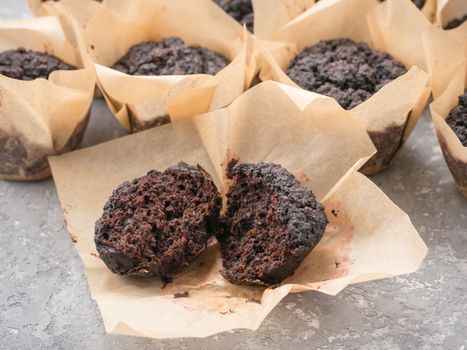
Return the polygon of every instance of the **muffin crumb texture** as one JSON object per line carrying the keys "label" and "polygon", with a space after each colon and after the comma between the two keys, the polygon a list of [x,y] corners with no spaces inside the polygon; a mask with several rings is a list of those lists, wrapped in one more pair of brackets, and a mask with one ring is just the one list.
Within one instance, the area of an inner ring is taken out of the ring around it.
{"label": "muffin crumb texture", "polygon": [[394,59],[390,54],[372,50],[366,43],[353,41],[349,39],[334,39],[320,42],[313,46],[305,48],[292,62],[287,71],[288,76],[298,85],[307,90],[332,97],[345,109],[352,109],[369,98],[385,85],[403,74],[407,71],[403,64]]}
{"label": "muffin crumb texture", "polygon": [[64,62],[58,58],[48,54],[40,52],[20,48],[16,49],[8,50],[0,53],[0,74],[4,75],[10,78],[21,80],[30,81],[39,78],[47,79],[52,72],[59,70],[75,70],[75,67]]}
{"label": "muffin crumb texture", "polygon": [[446,122],[451,128],[455,133],[464,147],[467,147],[467,90],[465,90],[463,95],[459,96],[459,105],[452,110],[451,111],[446,119]]}
{"label": "muffin crumb texture", "polygon": [[102,217],[96,222],[95,243],[100,256],[109,269],[116,274],[123,275],[157,276],[165,278],[182,267],[187,265],[204,251],[217,226],[221,207],[221,198],[211,177],[200,167],[196,168],[185,163],[180,163],[162,172],[153,170],[143,177],[124,183],[117,188],[105,205]]}
{"label": "muffin crumb texture", "polygon": [[216,237],[220,243],[223,262],[222,275],[230,282],[236,284],[271,285],[279,283],[292,274],[323,236],[327,221],[323,206],[317,202],[312,192],[301,185],[295,177],[279,165],[269,163],[251,164],[239,164],[231,163],[228,168],[228,177],[232,183],[227,194],[227,209],[221,220],[221,224]]}
{"label": "muffin crumb texture", "polygon": [[228,64],[228,60],[224,57],[206,48],[188,46],[180,38],[168,38],[161,41],[147,41],[131,47],[127,53],[114,64],[112,68],[129,75],[178,75],[201,74],[208,74],[215,75]]}

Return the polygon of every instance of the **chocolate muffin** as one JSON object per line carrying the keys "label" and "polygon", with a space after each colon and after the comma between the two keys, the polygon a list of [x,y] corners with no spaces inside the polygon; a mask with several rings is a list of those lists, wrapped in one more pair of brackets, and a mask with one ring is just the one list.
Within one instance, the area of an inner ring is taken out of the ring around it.
{"label": "chocolate muffin", "polygon": [[317,202],[313,193],[298,182],[293,175],[279,165],[269,163],[251,164],[237,164],[233,162],[228,165],[227,174],[232,183],[227,194],[227,209],[221,220],[221,224],[216,236],[220,244],[223,264],[222,275],[230,282],[236,284],[269,285],[277,284],[292,274],[323,236],[327,222],[323,206]]}
{"label": "chocolate muffin", "polygon": [[134,46],[120,59],[116,62],[112,68],[130,75],[177,75],[200,74],[208,74],[215,75],[228,64],[228,60],[224,57],[206,48],[188,46],[180,38],[168,38],[158,42],[154,41],[148,41]]}
{"label": "chocolate muffin", "polygon": [[178,269],[187,265],[204,251],[217,226],[221,207],[221,198],[211,177],[200,166],[194,167],[182,162],[162,172],[154,170],[142,177],[122,184],[113,193],[105,205],[102,217],[96,222],[95,235],[95,244],[102,260],[112,272],[121,275],[158,276],[164,278]]}
{"label": "chocolate muffin", "polygon": [[39,78],[48,79],[49,75],[54,71],[61,70],[73,70],[77,67],[72,66],[53,56],[43,53],[22,48],[5,51],[0,53],[0,74],[1,74],[14,79],[30,81]]}
{"label": "chocolate muffin", "polygon": [[452,110],[450,112],[447,118],[446,117],[446,122],[451,128],[455,133],[461,142],[464,147],[467,147],[467,90],[465,90],[463,95],[459,96],[459,105]]}
{"label": "chocolate muffin", "polygon": [[447,30],[456,28],[462,25],[467,19],[467,14],[464,15],[464,16],[457,18],[454,19],[449,22],[448,23],[448,24],[443,28]]}
{"label": "chocolate muffin", "polygon": [[253,32],[254,13],[253,12],[252,0],[212,0],[219,6],[232,17],[243,25],[244,23],[250,32]]}
{"label": "chocolate muffin", "polygon": [[349,39],[334,39],[320,42],[313,46],[305,48],[291,63],[287,71],[288,76],[298,85],[307,90],[332,97],[344,108],[348,110],[355,107],[369,98],[386,84],[407,72],[403,64],[399,62],[387,53],[372,50],[365,42],[355,42]]}

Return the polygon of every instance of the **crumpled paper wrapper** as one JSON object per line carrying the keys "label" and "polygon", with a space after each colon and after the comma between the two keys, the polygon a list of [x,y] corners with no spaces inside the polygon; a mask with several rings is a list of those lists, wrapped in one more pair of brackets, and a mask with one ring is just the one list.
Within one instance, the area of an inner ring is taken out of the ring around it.
{"label": "crumpled paper wrapper", "polygon": [[425,17],[431,22],[433,22],[435,21],[437,6],[437,1],[440,1],[438,0],[426,0],[425,4],[424,5],[420,10]]}
{"label": "crumpled paper wrapper", "polygon": [[[63,0],[58,3],[45,3],[51,12],[62,6],[70,6],[84,28],[84,37],[91,55],[96,63],[98,85],[109,107],[123,127],[129,131],[137,131],[224,107],[230,103],[249,87],[258,70],[251,58],[253,49],[250,36],[240,25],[210,0],[185,1],[181,0],[142,0],[138,1],[116,0],[106,0],[101,4],[91,1]],[[188,44],[209,48],[230,60],[230,64],[214,76],[205,74],[182,76],[131,76],[109,68],[128,51],[130,47],[148,40],[160,40],[172,36],[179,37]]]}
{"label": "crumpled paper wrapper", "polygon": [[51,54],[78,68],[72,71],[53,71],[48,79],[38,79],[31,81],[14,80],[0,74],[0,178],[12,180],[38,180],[51,176],[47,156],[63,153],[74,149],[79,146],[88,121],[96,79],[93,62],[87,54],[84,45],[80,39],[77,26],[64,12],[60,18],[50,17],[23,20],[5,21],[0,22],[0,52],[21,47]]}
{"label": "crumpled paper wrapper", "polygon": [[[315,0],[252,0],[254,8],[255,22],[254,32],[256,37],[263,39],[270,39],[280,29],[294,19],[308,10],[311,6],[315,5]],[[436,0],[426,0],[425,4],[420,11],[424,14],[425,17],[431,21],[435,19]],[[329,0],[322,0],[318,3],[325,3]]]}
{"label": "crumpled paper wrapper", "polygon": [[321,40],[345,38],[366,42],[374,49],[390,53],[407,67],[408,72],[386,85],[369,99],[349,111],[364,123],[370,136],[378,151],[376,155],[362,168],[362,172],[369,174],[380,172],[388,166],[398,150],[411,133],[427,102],[430,92],[428,75],[423,71],[427,69],[422,34],[431,27],[430,23],[411,2],[402,0],[388,0],[381,4],[375,0],[330,0],[317,3],[277,32],[271,39],[279,42],[294,44],[287,50],[277,50],[272,52],[263,48],[263,63],[260,78],[264,80],[272,79],[289,85],[298,86],[284,73],[294,57],[306,47],[316,44]]}
{"label": "crumpled paper wrapper", "polygon": [[[356,171],[375,151],[362,125],[332,99],[272,82],[264,82],[247,91],[227,108],[125,137],[94,147],[50,159],[54,178],[69,231],[76,241],[76,246],[85,265],[92,296],[99,306],[107,332],[157,338],[204,337],[236,328],[257,329],[268,314],[288,293],[312,290],[334,295],[350,284],[408,273],[417,270],[427,252],[426,247],[405,213],[396,206],[370,181]],[[217,244],[210,246],[201,257],[173,278],[173,282],[164,287],[159,280],[127,278],[112,274],[98,257],[93,240],[95,221],[101,216],[103,206],[114,189],[124,181],[138,177],[155,168],[161,170],[182,160],[192,164],[199,164],[211,174],[219,189],[224,190],[222,162],[232,156],[238,157],[241,162],[275,162],[283,165],[311,189],[325,206],[329,222],[324,237],[291,277],[276,287],[264,288],[232,285],[220,276],[221,261]]]}
{"label": "crumpled paper wrapper", "polygon": [[252,0],[254,11],[254,32],[255,36],[261,39],[268,39],[272,37],[275,32],[302,13],[315,4],[315,0]]}
{"label": "crumpled paper wrapper", "polygon": [[[464,0],[437,0],[438,4],[436,14],[436,21],[437,25],[443,28],[453,19],[462,17],[463,15],[467,14],[467,2]],[[464,47],[466,58],[467,56],[467,21],[458,27],[446,31],[450,37],[455,40]]]}
{"label": "crumpled paper wrapper", "polygon": [[462,48],[453,36],[449,35],[447,31],[443,31],[435,27],[431,28],[432,34],[426,37],[426,44],[432,77],[432,85],[434,101],[431,103],[430,108],[434,125],[445,159],[452,174],[459,190],[466,199],[467,197],[467,147],[463,146],[456,134],[445,121],[451,110],[459,104],[458,97],[462,95],[467,87],[467,56],[464,55]]}

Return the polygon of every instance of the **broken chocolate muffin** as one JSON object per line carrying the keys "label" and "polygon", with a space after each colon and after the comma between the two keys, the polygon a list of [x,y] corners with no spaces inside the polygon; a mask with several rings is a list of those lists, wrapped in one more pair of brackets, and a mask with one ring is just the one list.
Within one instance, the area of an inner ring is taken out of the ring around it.
{"label": "broken chocolate muffin", "polygon": [[5,51],[0,53],[0,74],[4,75],[10,78],[29,81],[39,78],[48,79],[49,75],[54,71],[61,70],[73,70],[77,67],[72,66],[53,56],[43,53],[22,48]]}
{"label": "broken chocolate muffin", "polygon": [[217,226],[221,207],[221,198],[211,177],[200,166],[194,167],[182,162],[162,172],[154,170],[142,177],[122,184],[113,193],[105,205],[102,217],[96,222],[95,235],[95,243],[100,256],[109,269],[116,274],[123,275],[158,276],[163,278],[180,268],[187,265],[204,251]]}
{"label": "broken chocolate muffin", "polygon": [[451,128],[455,133],[461,142],[464,147],[467,147],[467,90],[465,90],[463,95],[459,96],[459,105],[452,110],[450,112],[447,118],[446,117],[446,122]]}
{"label": "broken chocolate muffin", "polygon": [[403,64],[399,62],[387,53],[372,50],[365,42],[355,42],[349,39],[334,39],[320,42],[313,46],[305,48],[291,63],[287,71],[288,76],[298,85],[307,90],[332,97],[345,109],[352,109],[369,98],[386,84],[407,72]]}
{"label": "broken chocolate muffin", "polygon": [[464,15],[464,16],[457,18],[454,19],[447,23],[447,25],[443,28],[447,30],[456,28],[462,25],[467,19],[467,14]]}
{"label": "broken chocolate muffin", "polygon": [[227,174],[232,183],[227,194],[227,209],[221,220],[221,224],[216,236],[220,244],[223,264],[222,275],[230,282],[236,284],[271,285],[278,283],[290,276],[320,240],[324,233],[327,221],[323,206],[317,202],[313,193],[299,183],[297,179],[285,169],[279,165],[269,163],[251,164],[236,164],[232,162],[228,165]]}
{"label": "broken chocolate muffin", "polygon": [[222,56],[206,48],[188,46],[180,38],[168,38],[158,42],[154,41],[149,41],[133,46],[121,59],[116,62],[112,68],[130,75],[178,75],[201,74],[208,74],[215,75],[228,64],[228,60]]}
{"label": "broken chocolate muffin", "polygon": [[243,25],[244,23],[248,29],[251,33],[253,31],[253,27],[254,17],[253,11],[252,0],[213,0],[218,5],[233,18]]}

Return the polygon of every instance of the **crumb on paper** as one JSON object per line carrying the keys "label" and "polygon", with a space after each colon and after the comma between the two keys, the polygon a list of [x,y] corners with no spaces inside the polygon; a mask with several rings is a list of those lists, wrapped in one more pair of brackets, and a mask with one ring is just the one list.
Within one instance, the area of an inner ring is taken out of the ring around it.
{"label": "crumb on paper", "polygon": [[185,292],[178,293],[174,293],[173,296],[174,299],[181,298],[186,298],[190,297],[190,295],[188,291],[183,291]]}
{"label": "crumb on paper", "polygon": [[331,211],[332,214],[336,217],[338,217],[339,210],[335,209],[334,207]]}
{"label": "crumb on paper", "polygon": [[221,311],[220,314],[225,315],[231,313],[235,313],[232,309],[228,309],[228,311]]}
{"label": "crumb on paper", "polygon": [[97,253],[90,253],[90,255],[96,258],[100,259],[100,258]]}
{"label": "crumb on paper", "polygon": [[248,299],[244,302],[249,303],[253,303],[260,304],[261,306],[261,301],[257,299],[251,298]]}
{"label": "crumb on paper", "polygon": [[336,269],[339,268],[339,267],[341,263],[337,261],[335,261],[335,267]]}
{"label": "crumb on paper", "polygon": [[163,276],[165,277],[161,277],[161,279],[163,283],[163,286],[162,284],[161,289],[164,289],[168,284],[173,282],[173,278],[168,276]]}

